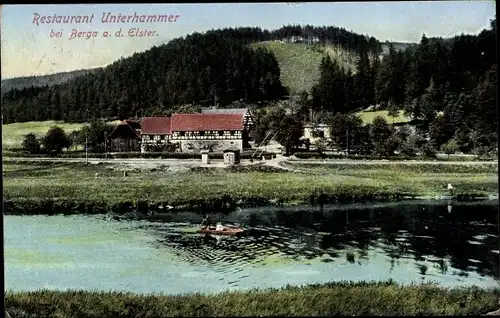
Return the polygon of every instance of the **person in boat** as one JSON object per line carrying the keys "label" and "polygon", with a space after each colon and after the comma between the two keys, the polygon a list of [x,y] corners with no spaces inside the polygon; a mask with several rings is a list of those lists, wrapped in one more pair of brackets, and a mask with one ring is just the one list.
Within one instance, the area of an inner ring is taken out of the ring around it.
{"label": "person in boat", "polygon": [[206,229],[210,227],[213,223],[211,218],[209,217],[211,216],[205,215],[202,222],[202,227],[203,225],[205,230]]}

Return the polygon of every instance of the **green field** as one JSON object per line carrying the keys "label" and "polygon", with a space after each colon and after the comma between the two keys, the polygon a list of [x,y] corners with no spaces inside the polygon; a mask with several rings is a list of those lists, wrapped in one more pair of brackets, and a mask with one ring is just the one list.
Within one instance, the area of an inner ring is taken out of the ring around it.
{"label": "green field", "polygon": [[2,125],[2,143],[3,149],[18,148],[22,146],[23,137],[30,133],[34,133],[36,136],[41,137],[46,134],[48,130],[52,127],[57,125],[62,128],[68,133],[73,131],[78,130],[84,125],[80,124],[67,123],[59,121],[43,121],[41,122],[32,122],[14,123],[10,124]]}
{"label": "green field", "polygon": [[182,316],[186,317],[275,316],[397,316],[408,315],[413,316],[482,315],[497,309],[500,290],[496,289],[483,290],[476,287],[448,289],[429,284],[402,286],[398,286],[392,282],[368,283],[358,283],[340,282],[270,290],[234,291],[210,295],[197,294],[177,295],[145,295],[129,293],[81,291],[53,291],[43,290],[32,292],[5,292],[5,310],[13,317],[173,317]]}
{"label": "green field", "polygon": [[411,121],[408,117],[404,116],[404,114],[403,110],[399,110],[398,112],[398,116],[394,117],[394,118],[388,115],[388,111],[386,110],[372,111],[368,111],[364,110],[356,113],[362,120],[364,124],[371,124],[376,116],[381,116],[386,119],[389,124],[396,123],[403,123]]}
{"label": "green field", "polygon": [[[315,193],[325,193],[327,200],[334,201],[339,197],[347,197],[352,199],[376,196],[391,198],[406,196],[434,196],[447,195],[447,183],[453,183],[457,195],[485,196],[498,193],[498,165],[490,163],[470,166],[454,165],[439,166],[422,164],[417,166],[396,164],[366,166],[354,165],[335,165],[323,166],[299,164],[288,164],[305,172],[231,172],[225,169],[194,170],[183,172],[172,172],[167,169],[155,171],[132,171],[127,177],[123,177],[123,172],[109,169],[107,165],[91,165],[87,166],[82,163],[58,163],[14,162],[3,160],[4,175],[3,180],[4,198],[11,201],[42,200],[52,199],[61,201],[102,202],[109,204],[118,204],[137,200],[149,202],[163,202],[176,206],[198,201],[211,202],[227,196],[235,201],[240,199],[255,198],[266,200],[278,200],[284,203],[308,204]],[[97,171],[99,176],[95,177]]]}
{"label": "green field", "polygon": [[340,49],[338,55],[336,49],[330,45],[312,45],[300,43],[287,43],[275,41],[266,41],[257,43],[251,44],[252,47],[262,47],[267,49],[274,53],[280,66],[281,75],[280,79],[284,85],[290,88],[292,94],[298,93],[303,90],[310,91],[312,87],[320,78],[319,66],[323,55],[328,54],[338,61],[344,68],[355,71],[352,61],[353,57],[344,50]]}
{"label": "green field", "polygon": [[51,127],[56,126],[56,125],[64,129],[67,134],[71,133],[73,131],[79,130],[85,124],[77,123],[68,123],[60,121],[42,121],[38,122],[32,122],[14,123],[10,124],[2,125],[2,148],[4,149],[21,148],[24,136],[30,133],[34,133],[36,136],[41,137],[45,135]]}

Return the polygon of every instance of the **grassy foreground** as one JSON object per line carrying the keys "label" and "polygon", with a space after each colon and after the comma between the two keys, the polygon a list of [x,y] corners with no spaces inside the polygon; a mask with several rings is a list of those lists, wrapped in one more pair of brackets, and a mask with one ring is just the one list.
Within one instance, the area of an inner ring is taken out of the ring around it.
{"label": "grassy foreground", "polygon": [[182,295],[141,295],[128,293],[108,292],[70,291],[61,292],[44,290],[33,292],[5,292],[5,308],[12,317],[165,317],[182,316],[186,317],[207,316],[319,316],[344,315],[348,316],[373,315],[480,315],[497,309],[500,290],[485,290],[477,288],[446,289],[430,284],[422,285],[398,286],[392,282],[368,283],[358,283],[341,282],[300,287],[288,287],[277,290],[261,290],[227,292],[211,295],[192,294]]}
{"label": "grassy foreground", "polygon": [[217,209],[225,205],[234,206],[237,201],[263,202],[262,206],[271,202],[291,204],[350,202],[378,199],[393,200],[408,196],[438,196],[447,195],[447,184],[452,183],[459,197],[484,196],[498,193],[498,165],[489,163],[468,166],[460,165],[408,165],[393,163],[385,165],[339,165],[287,164],[302,172],[268,172],[247,170],[238,172],[225,169],[208,169],[196,168],[181,172],[168,167],[151,171],[131,171],[125,178],[122,171],[108,165],[85,165],[81,163],[19,162],[3,161],[3,170],[4,201],[22,204],[26,201],[37,202],[45,201],[98,203],[107,206],[141,202],[167,204],[174,206],[187,205],[191,208],[202,206]]}

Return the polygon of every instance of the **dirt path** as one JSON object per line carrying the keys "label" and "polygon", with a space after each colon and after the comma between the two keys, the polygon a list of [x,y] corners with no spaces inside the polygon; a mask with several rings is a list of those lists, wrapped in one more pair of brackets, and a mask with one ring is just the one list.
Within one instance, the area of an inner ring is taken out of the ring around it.
{"label": "dirt path", "polygon": [[289,158],[282,155],[277,155],[276,158],[270,159],[272,160],[267,160],[263,165],[268,166],[288,171],[299,173],[318,174],[318,175],[321,173],[307,171],[298,169],[295,169],[288,167],[283,166],[282,163],[285,163],[290,162]]}
{"label": "dirt path", "polygon": [[409,160],[394,161],[384,160],[321,160],[299,159],[288,160],[292,163],[309,164],[337,165],[342,164],[370,165],[393,164],[405,164],[409,165],[416,164],[441,165],[470,165],[493,164],[497,164],[498,166],[498,161],[431,161]]}
{"label": "dirt path", "polygon": [[[467,165],[498,164],[498,161],[427,161],[409,160],[405,161],[373,160],[323,160],[301,159],[294,159],[282,156],[277,154],[276,158],[264,161],[266,165],[287,169],[278,165],[280,163],[286,161],[293,163],[336,165],[342,164],[359,165],[403,164],[411,165],[414,164],[443,165]],[[154,164],[177,165],[187,164],[188,165],[201,165],[201,159],[130,159],[109,159],[89,158],[88,163],[94,163],[133,164]],[[85,162],[86,158],[27,158],[3,157],[2,161],[26,161],[31,162],[35,161],[44,162],[55,162],[72,163]],[[210,164],[216,166],[222,163],[222,159],[216,160],[212,159]],[[249,165],[249,160],[244,159],[240,162],[244,165]]]}

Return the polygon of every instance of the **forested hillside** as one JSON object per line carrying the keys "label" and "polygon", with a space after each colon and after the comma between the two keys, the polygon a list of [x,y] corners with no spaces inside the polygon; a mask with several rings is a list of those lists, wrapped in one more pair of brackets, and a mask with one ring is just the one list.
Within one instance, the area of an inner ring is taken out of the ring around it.
{"label": "forested hillside", "polygon": [[333,43],[347,50],[379,52],[380,46],[377,40],[335,27],[287,26],[277,30],[271,31],[255,28],[246,28],[213,30],[203,34],[195,33],[183,38],[175,39],[166,44],[118,61],[102,69],[98,69],[90,74],[75,78],[66,83],[50,86],[15,89],[3,94],[2,101],[4,123],[47,120],[86,121],[93,117],[118,117],[122,118],[167,112],[175,106],[184,104],[213,105],[216,101],[221,107],[237,100],[254,103],[277,99],[289,94],[280,81],[280,69],[274,54],[262,48],[251,49],[247,44],[280,39],[288,39],[318,43]]}
{"label": "forested hillside", "polygon": [[79,70],[67,72],[63,72],[52,74],[40,76],[31,76],[14,78],[4,79],[1,80],[1,92],[2,94],[13,89],[19,89],[26,88],[32,86],[36,87],[45,86],[52,86],[52,85],[64,83],[78,76],[84,75],[94,71],[97,69],[86,69],[84,70]]}
{"label": "forested hillside", "polygon": [[[391,46],[388,55],[381,60],[370,60],[366,52],[361,52],[357,64],[357,74],[352,74],[327,55],[321,61],[319,82],[312,88],[311,99],[306,92],[302,93],[300,114],[302,121],[318,120],[324,122],[337,113],[347,114],[368,106],[377,104],[393,113],[402,108],[413,119],[421,133],[430,137],[436,149],[452,139],[465,153],[472,148],[484,147],[495,148],[497,143],[497,112],[496,97],[497,89],[496,18],[491,21],[490,29],[484,30],[477,35],[461,35],[450,39],[422,37],[420,43],[403,51],[397,51]],[[314,118],[310,118],[311,110],[318,115]]]}

